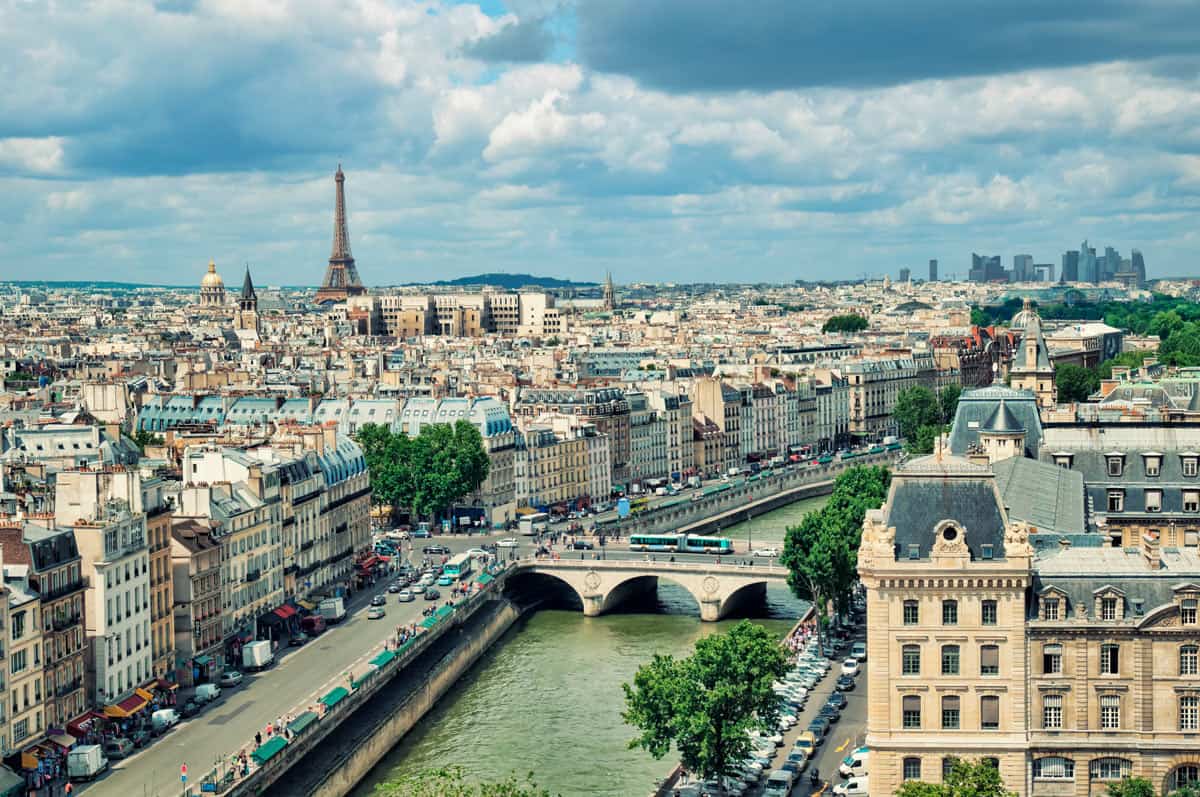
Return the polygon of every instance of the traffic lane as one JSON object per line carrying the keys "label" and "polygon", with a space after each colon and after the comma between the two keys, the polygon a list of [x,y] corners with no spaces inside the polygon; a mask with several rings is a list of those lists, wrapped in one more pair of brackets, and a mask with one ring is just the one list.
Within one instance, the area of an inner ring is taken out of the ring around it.
{"label": "traffic lane", "polygon": [[[842,778],[838,773],[838,768],[845,757],[857,747],[863,744],[866,734],[867,692],[865,671],[859,673],[854,691],[846,692],[847,704],[838,723],[833,726],[814,761],[819,770],[822,780],[832,785],[841,782]],[[830,678],[835,678],[832,672]]]}
{"label": "traffic lane", "polygon": [[[219,761],[227,762],[229,757],[243,748],[253,748],[253,735],[283,715],[298,713],[333,688],[358,661],[374,653],[398,626],[420,621],[422,610],[431,602],[400,603],[385,591],[391,579],[383,578],[373,588],[356,594],[346,619],[300,648],[289,649],[272,669],[248,676],[241,686],[223,692],[221,700],[132,757],[114,763],[109,774],[87,787],[89,795],[127,797],[129,790],[141,788],[151,793],[171,794],[181,786],[180,765],[187,763],[192,779],[199,779]],[[366,619],[370,597],[381,593],[388,598],[386,616],[381,620]],[[476,546],[456,539],[448,545],[455,552]]]}

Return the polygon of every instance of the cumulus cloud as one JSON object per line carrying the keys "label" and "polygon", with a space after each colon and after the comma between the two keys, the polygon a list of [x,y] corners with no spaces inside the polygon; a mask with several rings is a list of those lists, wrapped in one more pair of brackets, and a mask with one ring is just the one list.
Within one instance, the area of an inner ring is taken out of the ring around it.
{"label": "cumulus cloud", "polygon": [[469,57],[492,62],[538,62],[543,60],[549,55],[554,43],[553,37],[545,25],[545,20],[540,18],[522,20],[514,19],[495,32],[473,41],[464,46],[463,53]]}

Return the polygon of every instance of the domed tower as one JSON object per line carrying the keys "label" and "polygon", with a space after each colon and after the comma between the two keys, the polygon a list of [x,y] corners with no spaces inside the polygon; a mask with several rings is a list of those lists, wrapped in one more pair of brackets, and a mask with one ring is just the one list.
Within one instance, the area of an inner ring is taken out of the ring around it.
{"label": "domed tower", "polygon": [[1014,317],[1011,328],[1023,330],[1021,342],[1015,353],[1009,373],[1011,388],[1031,391],[1036,397],[1041,408],[1053,409],[1057,402],[1057,394],[1054,369],[1042,331],[1040,317],[1027,298],[1023,310]]}
{"label": "domed tower", "polygon": [[217,274],[214,261],[210,259],[207,272],[202,280],[200,290],[200,307],[223,307],[226,299],[223,279]]}
{"label": "domed tower", "polygon": [[1026,431],[1002,398],[999,404],[979,430],[979,442],[990,463],[993,463],[1013,457],[1024,456]]}

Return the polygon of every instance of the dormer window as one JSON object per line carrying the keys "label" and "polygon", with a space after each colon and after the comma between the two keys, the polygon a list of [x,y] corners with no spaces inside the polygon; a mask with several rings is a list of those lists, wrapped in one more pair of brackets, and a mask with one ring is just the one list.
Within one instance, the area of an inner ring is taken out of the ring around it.
{"label": "dormer window", "polygon": [[1144,468],[1146,477],[1154,478],[1160,476],[1162,456],[1156,453],[1149,453],[1143,455]]}
{"label": "dormer window", "polygon": [[1108,477],[1120,477],[1123,472],[1123,456],[1118,454],[1116,455],[1111,454],[1106,456]]}
{"label": "dormer window", "polygon": [[1100,619],[1106,621],[1112,621],[1116,619],[1117,613],[1117,602],[1116,598],[1106,597],[1101,599]]}
{"label": "dormer window", "polygon": [[1200,457],[1192,455],[1186,455],[1182,457],[1182,472],[1185,477],[1193,478],[1197,476],[1199,471],[1198,464]]}
{"label": "dormer window", "polygon": [[1095,597],[1094,616],[1101,621],[1110,622],[1124,620],[1124,597],[1119,591],[1109,587]]}
{"label": "dormer window", "polygon": [[1054,461],[1056,466],[1066,469],[1071,469],[1073,462],[1073,454],[1064,452],[1054,453]]}
{"label": "dormer window", "polygon": [[1050,596],[1042,598],[1042,612],[1044,620],[1052,621],[1056,621],[1060,619],[1060,599],[1055,596]]}
{"label": "dormer window", "polygon": [[1182,625],[1197,625],[1197,599],[1185,599],[1181,601],[1180,617]]}

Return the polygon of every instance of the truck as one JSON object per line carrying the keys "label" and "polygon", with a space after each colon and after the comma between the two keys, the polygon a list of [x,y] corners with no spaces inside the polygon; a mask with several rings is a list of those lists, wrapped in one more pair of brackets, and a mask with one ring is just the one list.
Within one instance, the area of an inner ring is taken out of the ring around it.
{"label": "truck", "polygon": [[108,768],[109,763],[102,750],[101,745],[79,745],[68,753],[67,762],[67,777],[74,780],[91,780]]}
{"label": "truck", "polygon": [[301,628],[304,633],[310,637],[315,637],[325,631],[326,627],[325,619],[319,614],[313,614],[301,619]]}
{"label": "truck", "polygon": [[699,476],[693,475],[688,477],[687,482],[687,486],[691,488],[697,488],[701,486],[701,480]]}
{"label": "truck", "polygon": [[247,643],[242,649],[243,657],[243,670],[252,672],[262,670],[271,666],[274,662],[271,642],[267,640],[258,640]]}
{"label": "truck", "polygon": [[333,597],[322,600],[319,605],[319,610],[321,615],[325,620],[327,624],[331,624],[340,622],[345,618],[346,614],[343,597]]}

